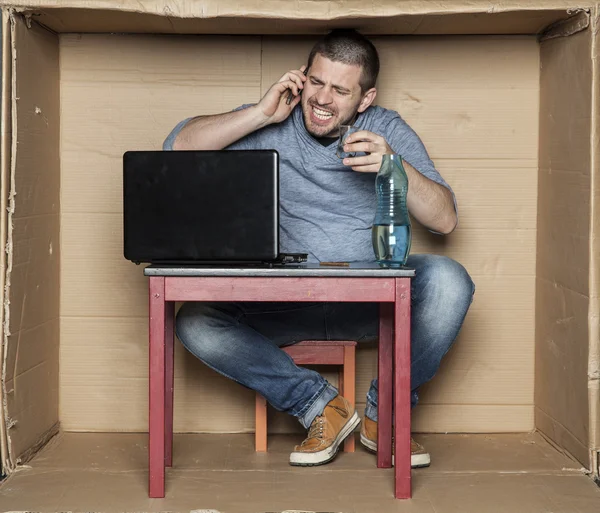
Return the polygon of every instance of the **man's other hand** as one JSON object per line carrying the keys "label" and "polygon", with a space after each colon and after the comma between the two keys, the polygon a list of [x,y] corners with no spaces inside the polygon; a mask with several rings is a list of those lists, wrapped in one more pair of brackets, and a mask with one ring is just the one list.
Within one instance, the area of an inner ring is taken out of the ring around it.
{"label": "man's other hand", "polygon": [[343,159],[343,163],[351,167],[354,171],[363,172],[377,172],[379,171],[384,154],[392,154],[394,153],[385,139],[381,136],[366,130],[362,130],[351,134],[345,139],[344,152],[356,153],[361,152],[368,154],[366,156],[347,158]]}

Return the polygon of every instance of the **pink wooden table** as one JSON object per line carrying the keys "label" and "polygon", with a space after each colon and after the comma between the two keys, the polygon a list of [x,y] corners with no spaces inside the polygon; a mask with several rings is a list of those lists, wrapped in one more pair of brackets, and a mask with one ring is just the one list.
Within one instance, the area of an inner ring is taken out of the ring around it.
{"label": "pink wooden table", "polygon": [[380,302],[380,320],[378,366],[379,388],[378,413],[378,443],[377,468],[388,468],[392,467],[392,410],[394,414],[395,467],[394,476],[395,498],[411,498],[410,432],[410,281],[415,272],[410,269],[382,269],[375,265],[341,267],[315,266],[307,264],[298,267],[252,268],[184,268],[149,266],[144,271],[149,280],[149,496],[153,498],[165,497],[165,467],[172,466],[173,414],[173,395],[174,307],[176,301],[239,301]]}

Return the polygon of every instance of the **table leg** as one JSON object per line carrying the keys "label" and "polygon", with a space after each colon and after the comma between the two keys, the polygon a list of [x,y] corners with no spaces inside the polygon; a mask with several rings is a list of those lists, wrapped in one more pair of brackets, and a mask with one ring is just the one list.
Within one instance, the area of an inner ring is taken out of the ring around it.
{"label": "table leg", "polygon": [[149,430],[149,497],[154,498],[161,498],[165,496],[165,311],[165,277],[150,277],[149,282]]}
{"label": "table leg", "polygon": [[411,304],[410,295],[410,278],[396,278],[396,295],[394,325],[395,334],[394,339],[394,431],[395,453],[395,498],[411,498],[411,452],[410,447],[411,427],[410,382],[411,362],[410,339],[410,308]]}
{"label": "table leg", "polygon": [[393,342],[394,308],[393,303],[380,303],[379,343],[378,348],[378,411],[377,464],[378,468],[391,468],[392,464],[392,409],[393,403],[392,399],[393,375]]}
{"label": "table leg", "polygon": [[173,423],[174,413],[173,409],[174,395],[174,310],[175,302],[167,302],[165,306],[165,386],[166,390],[165,403],[165,466],[172,467],[173,437]]}

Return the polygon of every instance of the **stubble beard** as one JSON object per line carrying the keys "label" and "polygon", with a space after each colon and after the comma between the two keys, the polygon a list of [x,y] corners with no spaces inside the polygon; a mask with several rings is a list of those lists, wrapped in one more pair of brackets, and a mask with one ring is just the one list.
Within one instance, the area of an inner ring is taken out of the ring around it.
{"label": "stubble beard", "polygon": [[[339,126],[344,125],[351,124],[355,119],[358,112],[358,105],[354,110],[347,118],[340,122],[336,122],[330,130],[324,133],[319,130],[314,130],[310,117],[310,112],[313,106],[313,104],[309,100],[303,108],[303,116],[305,127],[309,134],[316,138],[331,137],[337,137],[339,134]],[[314,106],[319,107],[317,103]],[[337,111],[334,116],[338,115]]]}

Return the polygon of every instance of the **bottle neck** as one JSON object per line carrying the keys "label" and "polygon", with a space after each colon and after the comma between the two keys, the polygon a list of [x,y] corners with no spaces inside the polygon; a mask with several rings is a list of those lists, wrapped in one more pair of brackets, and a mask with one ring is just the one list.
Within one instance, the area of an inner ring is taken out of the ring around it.
{"label": "bottle neck", "polygon": [[396,154],[383,154],[381,166],[379,172],[380,175],[387,175],[393,173],[393,170],[398,168],[402,169],[402,160],[400,156]]}

